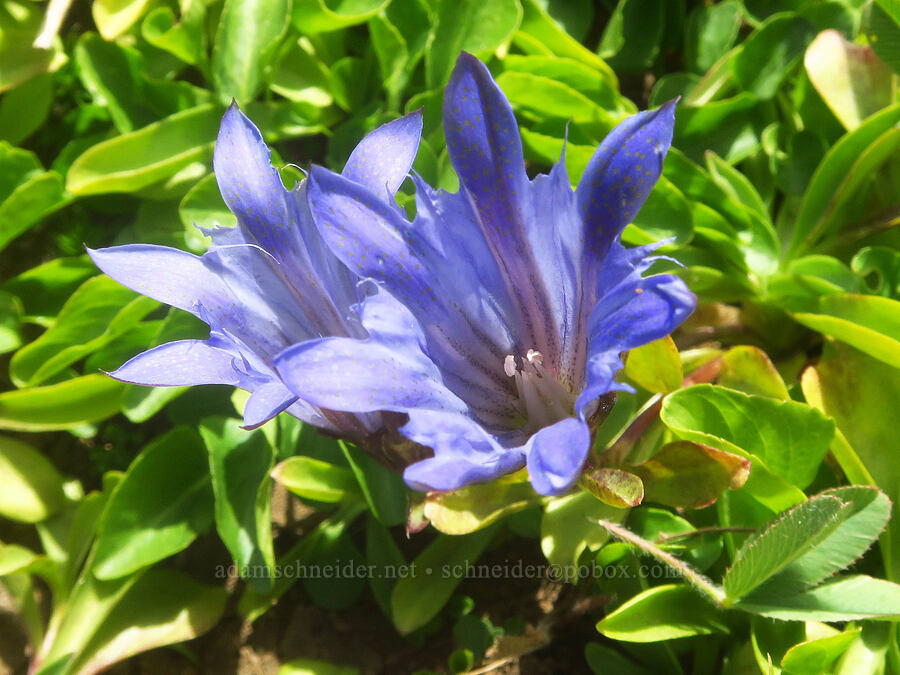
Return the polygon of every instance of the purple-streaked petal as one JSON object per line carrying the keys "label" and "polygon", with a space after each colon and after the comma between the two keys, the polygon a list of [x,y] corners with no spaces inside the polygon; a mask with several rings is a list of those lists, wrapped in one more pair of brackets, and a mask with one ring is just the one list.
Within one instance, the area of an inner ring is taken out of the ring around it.
{"label": "purple-streaked petal", "polygon": [[572,487],[581,471],[587,456],[590,445],[590,433],[586,423],[576,418],[568,418],[540,430],[532,436],[527,445],[527,465],[530,482],[538,493],[545,495],[558,495]]}
{"label": "purple-streaked petal", "polygon": [[674,113],[677,100],[672,100],[655,110],[640,112],[629,117],[613,129],[593,154],[576,190],[577,197],[585,228],[586,254],[595,261],[601,260],[622,230],[637,214],[662,172],[663,161],[671,143],[674,125]]}
{"label": "purple-streaked petal", "polygon": [[345,177],[368,188],[376,194],[383,196],[393,196],[397,191],[410,171],[418,149],[422,128],[422,110],[417,110],[405,116],[387,123],[372,131],[359,143],[351,154],[342,172]]}
{"label": "purple-streaked petal", "polygon": [[406,437],[415,442],[434,450],[435,455],[411,465],[404,470],[404,478],[408,485],[417,490],[454,490],[469,484],[488,481],[521,468],[526,461],[522,448],[505,448],[481,426],[463,414],[449,412],[416,410],[410,412],[410,421],[400,430]]}
{"label": "purple-streaked petal", "polygon": [[205,266],[202,259],[192,254],[169,247],[143,244],[126,245],[87,251],[94,263],[106,274],[119,283],[137,292],[174,307],[190,312],[199,318],[199,305],[203,306],[213,315],[237,310],[231,293],[220,278]]}
{"label": "purple-streaked petal", "polygon": [[237,386],[240,378],[233,367],[234,356],[227,351],[217,348],[202,340],[181,340],[157,346],[132,358],[110,375],[120,381],[149,386],[181,386],[207,384],[225,384]]}
{"label": "purple-streaked petal", "polygon": [[243,413],[243,429],[254,429],[260,426],[296,402],[298,397],[286,388],[281,382],[273,380],[254,389],[245,405]]}
{"label": "purple-streaked petal", "polygon": [[[446,88],[443,106],[444,128],[449,156],[460,179],[461,187],[473,201],[486,239],[503,274],[507,291],[519,307],[515,318],[520,341],[519,350],[535,348],[548,353],[559,352],[559,335],[554,326],[552,301],[529,237],[530,185],[525,171],[521,140],[516,121],[509,103],[483,64],[471,54],[461,53]],[[552,222],[539,225],[552,228]]]}
{"label": "purple-streaked petal", "polygon": [[629,388],[612,380],[623,365],[619,354],[668,335],[690,315],[696,305],[696,299],[681,279],[672,275],[663,274],[639,279],[631,285],[623,284],[596,306],[589,320],[589,341],[586,371],[586,385],[577,399],[575,408],[579,415],[583,414],[588,405],[605,393]]}
{"label": "purple-streaked petal", "polygon": [[414,409],[449,410],[462,411],[465,405],[443,385],[436,367],[428,360],[413,353],[409,354],[371,339],[366,341],[335,337],[309,341],[287,348],[275,360],[275,368],[282,380],[290,390],[307,402],[329,409],[351,412],[370,412],[384,410],[403,412]]}
{"label": "purple-streaked petal", "polygon": [[270,165],[270,153],[255,125],[240,111],[236,104],[232,104],[223,117],[216,143],[214,154],[214,171],[223,198],[227,206],[237,217],[240,224],[265,248],[276,255],[296,235],[291,230],[294,219],[291,205],[286,198],[287,193],[277,170]]}

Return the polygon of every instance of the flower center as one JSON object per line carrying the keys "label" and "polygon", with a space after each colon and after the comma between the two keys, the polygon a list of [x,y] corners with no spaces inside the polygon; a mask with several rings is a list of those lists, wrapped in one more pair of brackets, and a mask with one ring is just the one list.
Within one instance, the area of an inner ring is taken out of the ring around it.
{"label": "flower center", "polygon": [[504,362],[504,371],[507,376],[515,378],[519,401],[529,429],[537,430],[573,415],[574,410],[575,396],[562,386],[553,375],[543,367],[543,355],[537,350],[529,349],[525,357],[516,357],[511,354],[506,356]]}

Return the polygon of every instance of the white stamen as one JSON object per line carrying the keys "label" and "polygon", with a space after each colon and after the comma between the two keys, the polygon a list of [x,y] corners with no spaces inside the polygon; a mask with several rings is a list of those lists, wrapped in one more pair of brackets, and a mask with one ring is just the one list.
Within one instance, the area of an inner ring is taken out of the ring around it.
{"label": "white stamen", "polygon": [[573,415],[575,396],[565,389],[552,374],[546,371],[543,365],[544,356],[537,350],[529,349],[524,359],[520,359],[521,369],[517,368],[515,357],[508,354],[504,360],[504,371],[507,376],[515,378],[519,401],[524,415],[528,421],[527,427],[535,430],[552,424]]}

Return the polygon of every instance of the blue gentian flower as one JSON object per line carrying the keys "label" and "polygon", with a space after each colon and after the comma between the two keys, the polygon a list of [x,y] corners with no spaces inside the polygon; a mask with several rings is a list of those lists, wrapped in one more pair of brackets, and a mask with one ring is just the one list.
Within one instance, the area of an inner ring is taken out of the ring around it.
{"label": "blue gentian flower", "polygon": [[[289,345],[324,336],[365,337],[380,330],[385,314],[396,319],[389,333],[394,336],[412,321],[405,309],[389,295],[376,291],[363,313],[356,307],[366,291],[360,288],[360,279],[332,254],[314,226],[307,204],[305,179],[293,190],[286,190],[257,128],[233,104],[223,118],[214,152],[215,175],[225,203],[237,217],[238,227],[204,230],[213,240],[210,248],[202,257],[164,246],[135,244],[88,251],[100,270],[131,289],[199,317],[210,326],[210,339],[174,341],[155,347],[131,359],[110,375],[125,382],[157,386],[229,384],[252,392],[244,409],[244,425],[254,429],[283,410],[320,428],[359,440],[381,429],[381,416],[376,413],[353,414],[322,408],[304,400],[284,386],[273,367],[274,357]],[[414,113],[377,128],[356,147],[343,172],[343,178],[381,198],[391,200],[410,170],[421,135],[421,114]]]}
{"label": "blue gentian flower", "polygon": [[318,406],[351,412],[389,410],[409,415],[401,434],[433,451],[433,456],[406,467],[406,483],[418,490],[452,490],[527,467],[530,481],[541,495],[561,494],[574,484],[586,460],[591,440],[590,420],[603,394],[628,388],[613,378],[623,365],[622,353],[667,335],[691,313],[697,301],[679,278],[666,274],[642,276],[656,258],[648,257],[654,246],[626,250],[619,242],[620,233],[641,207],[660,174],[674,125],[674,102],[627,118],[599,146],[574,192],[562,161],[532,181],[526,175],[520,136],[510,105],[481,62],[463,53],[452,73],[443,102],[444,129],[450,158],[461,182],[457,194],[436,191],[416,178],[416,216],[411,223],[381,191],[318,167],[312,167],[307,195],[315,223],[335,254],[361,277],[373,280],[403,303],[415,318],[415,335],[372,334],[365,340],[336,337],[314,340],[288,348],[275,361],[275,368],[293,392]]}

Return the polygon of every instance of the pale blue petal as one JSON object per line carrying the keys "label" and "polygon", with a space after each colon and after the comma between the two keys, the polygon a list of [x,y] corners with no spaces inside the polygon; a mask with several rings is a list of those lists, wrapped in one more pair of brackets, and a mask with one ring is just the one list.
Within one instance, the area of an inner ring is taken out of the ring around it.
{"label": "pale blue petal", "polygon": [[422,111],[418,110],[385,124],[370,133],[359,143],[351,154],[342,172],[345,177],[368,188],[376,194],[383,196],[393,196],[409,173],[417,152],[422,130]]}
{"label": "pale blue petal", "polygon": [[580,419],[568,418],[540,430],[532,436],[526,447],[529,479],[537,492],[544,495],[559,495],[570,489],[574,484],[584,465],[590,446],[590,432],[586,423]]}
{"label": "pale blue petal", "polygon": [[149,386],[179,386],[209,384],[225,384],[237,386],[239,382],[239,376],[233,367],[234,355],[223,349],[212,346],[209,342],[200,340],[182,340],[168,343],[155,347],[132,358],[110,375],[120,381]]}

